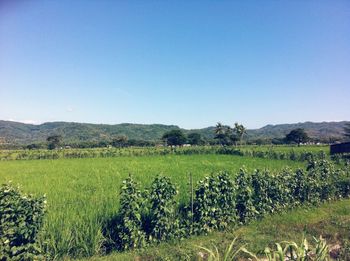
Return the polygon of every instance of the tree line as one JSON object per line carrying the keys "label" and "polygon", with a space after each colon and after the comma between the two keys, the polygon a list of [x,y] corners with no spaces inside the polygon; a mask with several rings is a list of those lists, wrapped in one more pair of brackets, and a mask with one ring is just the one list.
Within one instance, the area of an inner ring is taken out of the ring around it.
{"label": "tree line", "polygon": [[[236,146],[246,144],[254,144],[258,145],[269,144],[296,144],[299,146],[310,141],[317,142],[317,140],[311,138],[305,130],[301,128],[293,129],[282,138],[249,140],[247,136],[247,128],[243,125],[236,122],[232,127],[218,122],[215,127],[213,132],[214,138],[212,139],[204,138],[199,132],[192,132],[187,135],[180,129],[175,129],[164,133],[159,141],[154,141],[130,139],[125,135],[118,135],[109,140],[104,140],[96,142],[92,141],[88,141],[76,143],[64,143],[62,135],[52,135],[46,138],[46,143],[38,144],[31,144],[26,146],[27,149],[35,149],[48,147],[46,149],[69,148],[82,148],[113,147],[127,147],[134,146],[138,147],[157,146],[182,146],[186,144],[189,145],[209,145]],[[350,124],[347,123],[343,133],[345,138],[350,141]],[[331,139],[329,142],[332,143]]]}

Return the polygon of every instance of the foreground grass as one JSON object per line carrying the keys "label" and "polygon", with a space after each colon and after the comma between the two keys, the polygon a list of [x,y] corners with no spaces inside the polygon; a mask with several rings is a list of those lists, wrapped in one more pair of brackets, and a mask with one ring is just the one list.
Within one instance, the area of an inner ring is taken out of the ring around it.
{"label": "foreground grass", "polygon": [[53,258],[78,257],[97,255],[101,253],[101,247],[104,241],[102,230],[103,225],[115,215],[119,206],[119,189],[123,179],[132,173],[137,181],[144,187],[149,185],[157,174],[162,174],[170,177],[179,186],[179,193],[178,202],[185,202],[189,196],[189,173],[192,173],[195,182],[213,172],[226,170],[234,174],[244,165],[249,171],[266,168],[276,172],[287,166],[293,168],[302,167],[304,163],[281,160],[272,160],[225,155],[169,155],[163,156],[100,158],[12,161],[0,162],[0,184],[11,180],[15,184],[20,184],[24,192],[28,192],[36,194],[46,194],[48,201],[48,212],[44,228],[44,234],[45,244]]}
{"label": "foreground grass", "polygon": [[317,237],[321,235],[326,239],[328,244],[333,245],[338,244],[342,245],[346,242],[350,242],[350,199],[340,201],[324,203],[318,207],[303,207],[295,210],[291,210],[285,213],[272,215],[266,217],[261,220],[252,222],[249,225],[236,228],[232,228],[224,232],[216,232],[206,236],[199,236],[184,240],[179,243],[164,243],[144,250],[140,250],[126,253],[115,253],[107,256],[90,258],[89,260],[103,261],[116,260],[197,260],[198,255],[201,250],[196,246],[205,246],[211,248],[215,244],[221,252],[228,246],[235,237],[238,237],[238,245],[246,244],[248,249],[256,253],[262,253],[266,246],[274,247],[274,243],[286,240],[296,241],[299,244],[305,235],[309,242],[313,242],[312,236]]}

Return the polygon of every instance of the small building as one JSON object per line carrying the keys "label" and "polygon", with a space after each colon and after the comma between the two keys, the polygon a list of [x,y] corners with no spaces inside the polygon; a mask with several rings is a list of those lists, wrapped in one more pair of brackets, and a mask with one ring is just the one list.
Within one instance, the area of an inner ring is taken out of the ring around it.
{"label": "small building", "polygon": [[330,145],[330,153],[331,155],[338,154],[346,153],[350,153],[350,142],[346,142],[344,143],[334,144]]}

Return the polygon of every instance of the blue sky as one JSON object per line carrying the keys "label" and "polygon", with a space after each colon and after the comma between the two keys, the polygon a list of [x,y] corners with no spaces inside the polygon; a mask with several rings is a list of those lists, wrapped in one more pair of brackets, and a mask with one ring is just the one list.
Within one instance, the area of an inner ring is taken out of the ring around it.
{"label": "blue sky", "polygon": [[185,128],[198,128],[214,125],[219,121],[231,125],[237,121],[250,128],[257,128],[268,124],[289,123],[309,121],[327,121],[350,120],[350,1],[149,1],[103,1],[82,0],[41,1],[37,0],[17,1],[1,0],[0,5],[0,119],[39,123],[49,121],[69,121],[113,124],[122,122],[175,124]]}

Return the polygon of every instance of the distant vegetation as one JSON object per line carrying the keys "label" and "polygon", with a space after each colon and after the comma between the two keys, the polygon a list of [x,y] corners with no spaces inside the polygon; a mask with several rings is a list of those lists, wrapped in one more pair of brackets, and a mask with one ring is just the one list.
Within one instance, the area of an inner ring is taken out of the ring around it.
{"label": "distant vegetation", "polygon": [[237,121],[232,129],[230,126],[225,126],[218,122],[215,128],[215,135],[214,139],[216,139],[220,145],[237,145],[238,140],[241,146],[242,145],[243,137],[243,135],[247,133],[247,132],[246,128],[242,125],[237,123]]}
{"label": "distant vegetation", "polygon": [[164,141],[166,145],[171,146],[180,146],[186,143],[187,139],[187,138],[183,132],[184,131],[178,130],[172,130],[168,132],[167,132],[162,136],[162,140]]}
{"label": "distant vegetation", "polygon": [[305,131],[304,129],[300,128],[292,130],[290,133],[289,132],[286,136],[285,140],[289,143],[294,143],[298,144],[299,147],[300,145],[300,144],[308,142],[310,139],[308,135]]}
{"label": "distant vegetation", "polygon": [[134,157],[147,156],[176,155],[232,155],[244,157],[250,157],[267,159],[280,160],[305,161],[312,159],[332,159],[338,163],[348,158],[348,154],[329,156],[329,146],[310,145],[298,147],[294,146],[254,146],[250,145],[237,147],[216,145],[217,146],[185,146],[181,147],[175,146],[145,147],[125,147],[121,146],[112,148],[108,147],[104,148],[95,148],[77,149],[73,148],[54,150],[46,149],[24,150],[0,150],[0,161],[17,160],[36,160],[74,158],[105,158],[130,156]]}
{"label": "distant vegetation", "polygon": [[[311,141],[326,143],[340,141],[344,141],[350,136],[346,136],[346,128],[350,128],[349,126],[350,122],[333,122],[313,123],[309,122],[294,124],[268,125],[262,128],[253,130],[244,130],[243,135],[236,133],[228,137],[226,141],[218,137],[222,134],[216,132],[218,126],[192,130],[182,129],[174,125],[169,125],[153,124],[149,125],[135,124],[119,124],[115,125],[57,122],[52,122],[39,125],[34,125],[8,121],[0,121],[0,148],[22,148],[28,146],[28,148],[47,148],[47,138],[54,135],[58,135],[62,137],[60,145],[80,148],[101,147],[105,147],[112,144],[118,138],[123,137],[127,137],[127,141],[117,146],[153,146],[158,144],[164,144],[162,138],[165,133],[174,130],[181,130],[188,138],[187,142],[194,144],[220,144],[225,143],[240,144],[242,139],[247,144],[280,144],[285,142],[284,137],[293,130],[300,128],[304,129]],[[236,125],[229,129],[228,126],[221,124],[222,130],[228,131],[232,134],[237,130],[242,131]],[[198,133],[201,137],[198,141]]]}

